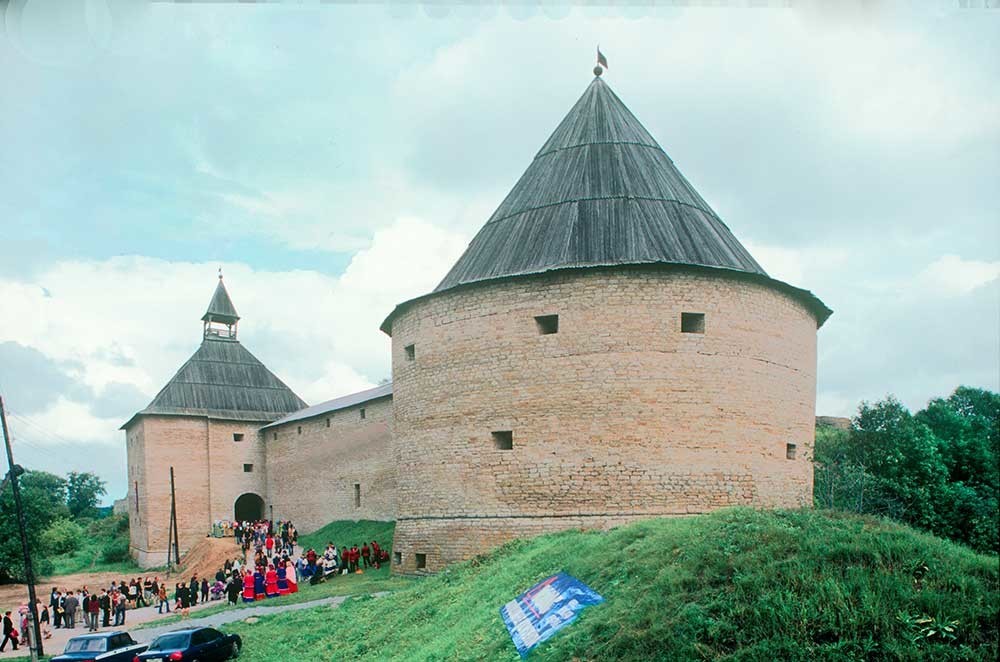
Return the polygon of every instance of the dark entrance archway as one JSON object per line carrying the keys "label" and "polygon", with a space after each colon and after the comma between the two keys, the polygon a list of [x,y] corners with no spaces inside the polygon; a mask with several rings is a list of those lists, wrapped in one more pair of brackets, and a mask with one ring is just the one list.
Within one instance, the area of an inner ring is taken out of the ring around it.
{"label": "dark entrance archway", "polygon": [[238,497],[235,502],[234,509],[234,519],[238,521],[251,521],[264,519],[264,500],[259,495],[252,493],[245,493]]}

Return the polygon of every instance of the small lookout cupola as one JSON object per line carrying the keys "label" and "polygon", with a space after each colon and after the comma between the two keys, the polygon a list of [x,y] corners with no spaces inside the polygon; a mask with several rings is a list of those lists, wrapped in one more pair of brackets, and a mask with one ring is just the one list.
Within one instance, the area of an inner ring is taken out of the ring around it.
{"label": "small lookout cupola", "polygon": [[211,338],[237,340],[237,326],[240,318],[228,294],[223,282],[223,275],[219,269],[219,282],[206,312],[202,318],[204,325],[203,332],[206,339]]}

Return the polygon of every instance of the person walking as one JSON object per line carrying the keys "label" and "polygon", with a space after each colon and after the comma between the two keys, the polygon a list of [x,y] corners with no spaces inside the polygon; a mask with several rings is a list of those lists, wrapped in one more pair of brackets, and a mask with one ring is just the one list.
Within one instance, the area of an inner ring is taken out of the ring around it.
{"label": "person walking", "polygon": [[75,614],[79,605],[79,601],[74,595],[73,591],[68,591],[63,603],[63,608],[64,612],[63,616],[64,622],[64,626],[75,630]]}
{"label": "person walking", "polygon": [[94,632],[98,631],[98,623],[100,608],[100,599],[97,594],[87,596],[89,599],[85,608],[85,614],[89,628],[89,631]]}
{"label": "person walking", "polygon": [[199,586],[197,575],[193,575],[190,581],[188,596],[188,602],[189,606],[194,606],[198,604]]}
{"label": "person walking", "polygon": [[165,583],[159,584],[158,595],[158,613],[162,613],[163,607],[166,606],[166,612],[170,614],[170,606]]}
{"label": "person walking", "polygon": [[61,623],[61,616],[59,612],[60,602],[60,595],[56,587],[53,587],[50,596],[49,607],[52,614],[54,628],[59,628]]}
{"label": "person walking", "polygon": [[206,603],[209,598],[209,586],[207,578],[203,578],[201,585],[201,602]]}
{"label": "person walking", "polygon": [[11,611],[6,611],[3,617],[2,625],[3,631],[3,640],[0,644],[0,652],[3,652],[9,640],[12,645],[12,650],[18,650],[18,634],[14,627],[14,623],[11,617]]}
{"label": "person walking", "polygon": [[43,638],[47,639],[51,638],[50,619],[50,610],[48,605],[42,604],[40,599],[36,601],[39,617],[39,622]]}

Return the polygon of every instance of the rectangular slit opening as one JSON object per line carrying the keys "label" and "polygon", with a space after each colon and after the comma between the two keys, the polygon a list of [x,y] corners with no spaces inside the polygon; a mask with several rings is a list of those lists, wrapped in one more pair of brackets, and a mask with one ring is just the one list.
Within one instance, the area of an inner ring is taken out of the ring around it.
{"label": "rectangular slit opening", "polygon": [[513,446],[512,431],[493,431],[491,434],[495,449],[500,450],[512,450]]}
{"label": "rectangular slit opening", "polygon": [[786,443],[786,459],[791,460],[796,459],[797,446],[793,443]]}
{"label": "rectangular slit opening", "polygon": [[302,428],[301,426],[297,426],[297,434],[301,435],[302,433]]}
{"label": "rectangular slit opening", "polygon": [[684,333],[690,333],[705,334],[705,313],[681,313],[681,331]]}
{"label": "rectangular slit opening", "polygon": [[365,421],[366,417],[366,409],[361,407],[360,412],[360,419]]}
{"label": "rectangular slit opening", "polygon": [[401,565],[402,561],[402,557],[401,552],[394,552],[393,555],[393,559],[394,565]]}
{"label": "rectangular slit opening", "polygon": [[354,504],[355,508],[360,508],[361,504],[361,488],[360,484],[354,484]]}
{"label": "rectangular slit opening", "polygon": [[331,425],[331,420],[330,418],[326,418],[325,420],[326,424],[326,426],[328,429]]}
{"label": "rectangular slit opening", "polygon": [[545,315],[534,317],[539,335],[548,335],[558,333],[559,325],[559,315]]}
{"label": "rectangular slit opening", "polygon": [[404,347],[405,356],[408,361],[415,361],[415,344],[411,344]]}
{"label": "rectangular slit opening", "polygon": [[415,564],[417,569],[422,569],[426,568],[426,554],[421,553],[417,553],[413,556],[415,556]]}

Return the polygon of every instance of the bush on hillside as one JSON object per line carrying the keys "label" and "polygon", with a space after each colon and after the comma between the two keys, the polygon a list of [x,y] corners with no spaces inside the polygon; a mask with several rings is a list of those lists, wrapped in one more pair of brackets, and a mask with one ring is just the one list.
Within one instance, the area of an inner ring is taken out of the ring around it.
{"label": "bush on hillside", "polygon": [[101,552],[101,560],[106,563],[113,563],[125,561],[129,559],[129,542],[127,537],[123,538],[117,537],[110,540],[103,545]]}
{"label": "bush on hillside", "polygon": [[245,662],[264,662],[278,656],[303,662],[333,660],[519,660],[499,613],[499,607],[547,576],[562,571],[579,578],[605,597],[605,603],[586,609],[576,622],[531,652],[531,660],[837,660],[841,659],[996,660],[998,651],[998,568],[996,559],[889,521],[829,511],[778,511],[728,510],[702,516],[644,521],[605,532],[572,531],[512,542],[475,560],[453,566],[392,595],[374,600],[354,600],[340,607],[336,620],[351,627],[332,627],[328,608],[299,612],[293,622],[280,616],[226,627],[243,636]]}
{"label": "bush on hillside", "polygon": [[78,523],[66,518],[61,518],[54,521],[42,532],[41,539],[43,545],[51,554],[64,554],[74,551],[83,541],[85,534],[85,529]]}

